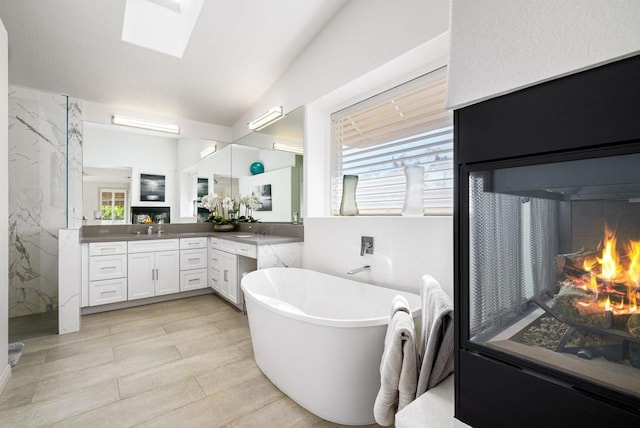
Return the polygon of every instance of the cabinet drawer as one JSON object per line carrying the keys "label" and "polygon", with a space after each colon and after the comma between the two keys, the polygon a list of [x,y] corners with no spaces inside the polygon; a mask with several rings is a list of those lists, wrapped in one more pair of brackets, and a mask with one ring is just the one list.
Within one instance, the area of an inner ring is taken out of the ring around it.
{"label": "cabinet drawer", "polygon": [[89,243],[89,256],[103,255],[120,254],[125,254],[127,251],[127,241],[118,241],[116,242],[103,242]]}
{"label": "cabinet drawer", "polygon": [[203,248],[207,247],[207,237],[199,237],[195,238],[180,238],[180,249]]}
{"label": "cabinet drawer", "polygon": [[222,256],[220,251],[216,250],[210,250],[209,253],[209,267],[214,268],[218,270],[220,269],[221,259]]}
{"label": "cabinet drawer", "polygon": [[136,253],[154,251],[160,251],[179,250],[179,239],[154,239],[156,240],[138,241],[128,241],[128,253]]}
{"label": "cabinet drawer", "polygon": [[236,243],[236,254],[252,258],[257,258],[256,254],[257,254],[255,245],[242,243]]}
{"label": "cabinet drawer", "polygon": [[127,300],[127,278],[116,278],[118,279],[113,279],[98,281],[91,281],[89,284],[89,305],[92,306],[118,302]]}
{"label": "cabinet drawer", "polygon": [[236,242],[227,240],[225,239],[220,239],[219,241],[220,249],[226,252],[235,254],[236,248]]}
{"label": "cabinet drawer", "polygon": [[198,269],[196,270],[192,270],[180,272],[180,292],[185,291],[203,288],[207,287],[207,269]]}
{"label": "cabinet drawer", "polygon": [[220,247],[220,240],[217,238],[210,237],[209,240],[209,247],[215,249],[219,249]]}
{"label": "cabinet drawer", "polygon": [[118,255],[89,257],[89,280],[92,281],[102,280],[125,277],[127,276],[127,254],[122,254]]}
{"label": "cabinet drawer", "polygon": [[197,248],[199,249],[185,250],[180,250],[180,270],[197,269],[205,269],[207,266],[207,248]]}

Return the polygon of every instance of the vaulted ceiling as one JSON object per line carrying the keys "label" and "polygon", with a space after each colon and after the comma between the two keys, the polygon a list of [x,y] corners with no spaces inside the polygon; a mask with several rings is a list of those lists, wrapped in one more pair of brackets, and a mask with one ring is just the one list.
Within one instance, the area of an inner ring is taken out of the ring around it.
{"label": "vaulted ceiling", "polygon": [[68,95],[86,100],[174,117],[230,126],[259,99],[331,19],[345,4],[345,0],[206,0],[182,58],[177,58],[121,41],[126,0],[0,0],[0,18],[7,29],[9,40],[9,79],[10,83]]}

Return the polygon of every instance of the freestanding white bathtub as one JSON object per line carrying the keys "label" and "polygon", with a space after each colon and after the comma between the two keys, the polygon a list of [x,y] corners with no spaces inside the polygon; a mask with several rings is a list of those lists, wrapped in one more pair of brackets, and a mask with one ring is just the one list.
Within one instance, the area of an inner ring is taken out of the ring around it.
{"label": "freestanding white bathtub", "polygon": [[251,272],[242,279],[241,284],[245,296],[255,360],[262,372],[283,392],[307,410],[331,422],[349,425],[374,424],[373,406],[380,384],[379,368],[384,346],[384,338],[389,320],[392,300],[398,293],[408,299],[417,327],[420,313],[420,299],[418,295],[366,284],[313,271],[293,268],[271,268]]}

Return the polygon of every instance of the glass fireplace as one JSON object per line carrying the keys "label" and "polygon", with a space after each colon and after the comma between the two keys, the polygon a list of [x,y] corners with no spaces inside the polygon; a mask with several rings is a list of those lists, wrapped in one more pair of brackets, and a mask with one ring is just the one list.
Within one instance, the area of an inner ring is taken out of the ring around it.
{"label": "glass fireplace", "polygon": [[456,176],[454,218],[455,416],[473,427],[571,427],[640,426],[640,314],[638,310],[640,273],[640,54],[454,110]]}
{"label": "glass fireplace", "polygon": [[469,283],[469,339],[472,344],[522,358],[632,396],[640,396],[640,224],[640,153],[509,167],[484,168],[481,164],[468,173]]}

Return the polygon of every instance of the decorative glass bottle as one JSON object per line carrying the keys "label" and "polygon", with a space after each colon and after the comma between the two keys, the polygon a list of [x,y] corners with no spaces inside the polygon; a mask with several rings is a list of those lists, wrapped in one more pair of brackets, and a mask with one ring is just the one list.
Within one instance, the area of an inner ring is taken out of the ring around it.
{"label": "decorative glass bottle", "polygon": [[405,198],[402,213],[403,216],[422,216],[424,212],[423,207],[423,195],[424,173],[424,167],[420,166],[405,166],[406,186]]}
{"label": "decorative glass bottle", "polygon": [[342,196],[340,208],[340,214],[343,216],[354,216],[359,214],[359,213],[356,201],[356,189],[358,181],[358,175],[343,175],[343,181]]}

